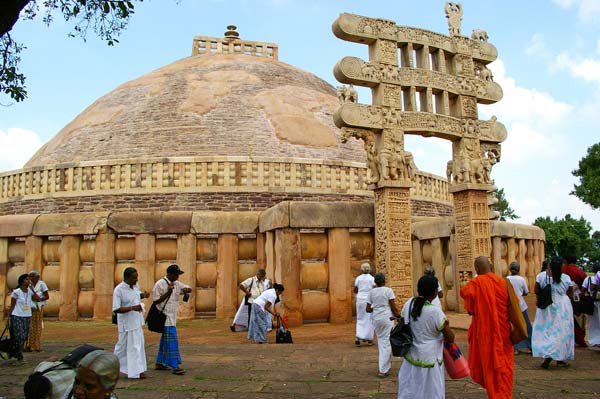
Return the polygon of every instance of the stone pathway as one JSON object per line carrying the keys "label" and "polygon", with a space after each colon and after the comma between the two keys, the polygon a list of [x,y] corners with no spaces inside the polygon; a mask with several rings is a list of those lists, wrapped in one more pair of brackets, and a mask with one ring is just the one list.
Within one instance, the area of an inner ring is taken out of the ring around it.
{"label": "stone pathway", "polygon": [[[120,379],[116,391],[120,399],[137,398],[151,399],[166,398],[261,398],[395,398],[398,390],[397,374],[402,359],[394,359],[391,375],[386,379],[377,378],[377,346],[356,348],[353,344],[354,325],[334,326],[316,323],[293,329],[294,345],[258,345],[247,342],[244,333],[230,333],[227,322],[215,320],[195,320],[181,322],[179,328],[184,366],[188,371],[185,376],[175,376],[168,372],[149,370],[150,378],[145,380]],[[516,356],[514,398],[600,398],[600,375],[597,368],[600,363],[600,351],[578,349],[571,368],[543,370],[539,366],[541,360],[525,355]],[[111,349],[116,337],[116,328],[108,323],[74,322],[45,322],[45,352],[26,354],[26,361],[23,365],[13,361],[0,361],[0,398],[22,398],[22,385],[36,363],[51,356],[61,357],[79,343],[85,342]],[[468,378],[461,380],[446,380],[447,398],[486,398],[485,392]],[[159,335],[146,332],[148,361],[151,366],[155,360]],[[465,330],[457,330],[457,340],[465,353],[467,348]],[[275,340],[272,332],[269,340]]]}

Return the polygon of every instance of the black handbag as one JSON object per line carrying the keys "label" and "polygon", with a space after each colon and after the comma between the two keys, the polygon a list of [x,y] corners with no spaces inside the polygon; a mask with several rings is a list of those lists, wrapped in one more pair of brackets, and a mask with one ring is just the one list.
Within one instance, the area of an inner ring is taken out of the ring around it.
{"label": "black handbag", "polygon": [[172,293],[172,289],[171,292],[166,299],[162,311],[158,308],[157,304],[153,303],[150,308],[147,315],[146,319],[146,323],[148,327],[148,330],[154,332],[163,334],[166,321],[166,315],[164,314],[164,310]]}
{"label": "black handbag", "polygon": [[117,313],[113,311],[112,313],[112,317],[111,321],[113,325],[114,324],[117,325],[118,323]]}
{"label": "black handbag", "polygon": [[5,335],[9,327],[5,327],[0,337],[0,358],[5,359],[4,355],[1,353],[6,353],[8,356],[8,358],[15,357],[18,351],[18,347],[15,339],[11,336]]}
{"label": "black handbag", "polygon": [[[413,343],[413,337],[412,330],[410,327],[410,322],[405,324],[402,318],[392,330],[390,334],[390,342],[392,350],[392,355],[396,357],[403,357],[407,354],[411,347]],[[410,316],[414,302],[414,298],[412,298],[408,313],[409,317],[409,322],[410,320]]]}
{"label": "black handbag", "polygon": [[547,282],[547,284],[542,288],[540,290],[537,296],[537,302],[536,304],[538,309],[544,309],[551,305],[553,302],[552,297],[551,284],[553,283],[549,282],[548,276],[547,278],[546,276]]}
{"label": "black handbag", "polygon": [[276,343],[279,344],[289,344],[293,343],[292,338],[291,332],[286,328],[282,321],[280,316],[277,316],[276,335]]}
{"label": "black handbag", "polygon": [[[595,307],[594,304],[594,298],[589,294],[588,290],[584,288],[580,295],[579,301],[574,301],[575,312],[584,314],[593,315]],[[591,279],[588,276],[587,279]],[[588,280],[588,283],[589,284],[590,280]],[[590,285],[588,285],[589,289]]]}

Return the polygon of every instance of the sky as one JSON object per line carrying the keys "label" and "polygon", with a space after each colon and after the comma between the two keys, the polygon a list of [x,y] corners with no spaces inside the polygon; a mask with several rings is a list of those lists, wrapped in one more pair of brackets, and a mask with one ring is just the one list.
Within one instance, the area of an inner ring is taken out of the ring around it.
{"label": "sky", "polygon": [[[400,25],[413,26],[447,34],[448,28],[442,0],[401,1],[351,0],[147,0],[140,4],[117,45],[111,48],[91,34],[86,41],[68,37],[73,25],[57,15],[49,28],[39,20],[18,22],[12,32],[13,38],[28,47],[22,54],[22,71],[27,77],[28,98],[24,102],[0,105],[0,171],[18,169],[49,139],[94,101],[123,83],[190,55],[193,35],[221,37],[229,24],[237,25],[242,39],[279,43],[279,60],[311,72],[335,86],[332,68],[344,56],[368,57],[367,46],[342,41],[332,34],[331,25],[340,13],[347,12],[370,17],[390,19]],[[495,81],[503,87],[504,97],[498,104],[479,106],[480,119],[488,119],[494,114],[508,129],[508,138],[503,144],[501,162],[491,171],[497,187],[504,189],[511,206],[520,217],[516,222],[529,224],[539,216],[564,217],[566,213],[589,220],[595,230],[600,230],[600,213],[569,194],[577,180],[571,173],[591,145],[600,142],[600,0],[467,0],[463,0],[462,34],[468,36],[474,28],[488,31],[489,41],[498,49],[499,59],[490,65]],[[444,176],[447,161],[451,158],[451,147],[448,141],[408,135],[405,146],[414,154],[416,165],[422,170]],[[371,103],[370,93],[361,89],[359,103]]]}

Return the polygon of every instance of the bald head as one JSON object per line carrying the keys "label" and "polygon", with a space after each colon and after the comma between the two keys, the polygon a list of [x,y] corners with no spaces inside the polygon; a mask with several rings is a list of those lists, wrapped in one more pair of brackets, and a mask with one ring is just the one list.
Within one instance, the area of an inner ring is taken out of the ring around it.
{"label": "bald head", "polygon": [[485,273],[491,272],[492,265],[488,257],[484,256],[480,256],[475,259],[474,266],[475,269],[477,274],[480,275],[487,274]]}

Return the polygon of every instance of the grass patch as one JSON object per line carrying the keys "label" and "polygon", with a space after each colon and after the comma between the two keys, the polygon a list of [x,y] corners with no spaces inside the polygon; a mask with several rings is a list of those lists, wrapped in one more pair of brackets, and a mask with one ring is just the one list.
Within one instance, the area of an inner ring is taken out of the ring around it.
{"label": "grass patch", "polygon": [[198,381],[202,381],[207,380],[207,377],[202,375],[195,375],[193,378]]}

